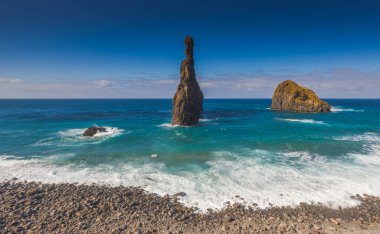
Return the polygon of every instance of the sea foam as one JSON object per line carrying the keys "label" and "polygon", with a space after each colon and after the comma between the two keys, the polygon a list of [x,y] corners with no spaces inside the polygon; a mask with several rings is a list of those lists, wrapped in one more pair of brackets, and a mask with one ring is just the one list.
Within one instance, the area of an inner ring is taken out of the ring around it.
{"label": "sea foam", "polygon": [[[105,126],[107,127],[103,127],[107,130],[104,132],[98,132],[92,137],[95,138],[102,138],[113,137],[121,134],[125,131],[124,130],[116,128],[117,127],[111,127]],[[80,139],[90,139],[87,137],[83,137],[82,135],[86,129],[70,129],[68,130],[59,132],[57,133],[63,137],[64,137]]]}
{"label": "sea foam", "polygon": [[332,105],[331,110],[331,112],[363,112],[363,110],[357,110],[350,108],[343,108],[339,106],[333,107]]}
{"label": "sea foam", "polygon": [[277,120],[291,122],[305,123],[310,124],[326,124],[325,122],[321,121],[319,121],[311,119],[302,119],[286,118],[287,119],[281,118],[277,118]]}
{"label": "sea foam", "polygon": [[349,135],[341,136],[333,138],[334,140],[343,141],[355,141],[353,142],[363,141],[373,143],[379,143],[380,145],[380,137],[378,134],[370,132],[366,132],[366,133],[359,135]]}
{"label": "sea foam", "polygon": [[51,145],[62,146],[72,146],[86,144],[98,144],[110,138],[115,137],[121,135],[125,133],[130,133],[130,131],[126,132],[122,129],[119,129],[115,127],[110,127],[106,126],[106,132],[100,132],[96,133],[93,137],[85,137],[82,135],[86,129],[70,129],[53,134],[53,136],[40,140],[31,146],[47,146]]}
{"label": "sea foam", "polygon": [[[167,129],[176,128],[178,127],[183,128],[189,127],[190,126],[185,126],[174,124],[176,125],[174,125],[170,123],[164,123],[156,126]],[[209,119],[205,118],[203,119],[199,119],[199,124],[206,125],[206,123],[209,124],[209,122],[213,122],[214,120],[218,120],[218,118],[214,119]],[[211,125],[216,125],[216,123],[214,123]]]}
{"label": "sea foam", "polygon": [[164,123],[156,126],[159,126],[157,127],[168,128],[174,128],[181,127],[185,127],[187,126],[175,125],[174,125],[170,123]]}
{"label": "sea foam", "polygon": [[[367,151],[363,153],[351,153],[347,155],[351,160],[340,160],[335,157],[327,157],[307,151],[271,151],[267,150],[243,149],[237,152],[225,151],[213,151],[214,156],[212,160],[206,162],[208,170],[171,172],[166,169],[166,165],[158,160],[154,160],[141,164],[130,162],[121,162],[88,166],[72,163],[58,164],[54,161],[62,156],[38,157],[27,159],[6,155],[0,156],[0,181],[15,177],[22,179],[52,183],[67,182],[75,182],[87,184],[96,183],[101,184],[133,186],[144,186],[148,191],[160,194],[172,194],[182,191],[188,195],[180,199],[186,205],[199,207],[202,211],[208,208],[221,209],[227,201],[236,201],[236,194],[243,198],[246,203],[256,203],[261,207],[267,207],[271,204],[278,205],[296,205],[300,202],[319,202],[332,207],[357,205],[356,201],[349,199],[351,195],[367,193],[366,194],[380,195],[380,173],[380,144],[378,135],[371,134],[364,134],[351,139],[365,139],[371,135],[370,141],[366,141]],[[270,162],[269,158],[275,158],[277,163]],[[63,157],[74,157],[71,155]]]}

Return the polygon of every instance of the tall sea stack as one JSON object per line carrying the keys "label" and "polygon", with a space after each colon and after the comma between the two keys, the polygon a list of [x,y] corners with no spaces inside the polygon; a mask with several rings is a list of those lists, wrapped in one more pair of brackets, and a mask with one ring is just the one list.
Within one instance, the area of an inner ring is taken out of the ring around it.
{"label": "tall sea stack", "polygon": [[193,39],[188,35],[185,40],[185,44],[186,48],[185,50],[186,58],[181,62],[180,73],[180,81],[173,99],[172,125],[177,125],[190,126],[198,124],[201,113],[203,110],[203,94],[196,79],[195,71],[194,67],[193,50],[194,44]]}
{"label": "tall sea stack", "polygon": [[326,102],[322,100],[316,95],[314,91],[299,85],[293,81],[287,80],[279,84],[274,93],[272,99],[272,103],[271,108],[275,110],[280,110],[300,112],[331,112],[331,106]]}

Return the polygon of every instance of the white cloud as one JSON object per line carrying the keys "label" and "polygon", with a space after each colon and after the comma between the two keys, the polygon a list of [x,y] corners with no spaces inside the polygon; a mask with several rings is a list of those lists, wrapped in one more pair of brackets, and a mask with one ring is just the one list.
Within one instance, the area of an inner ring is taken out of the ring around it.
{"label": "white cloud", "polygon": [[203,81],[199,82],[199,85],[203,88],[214,88],[218,86],[219,84],[218,82],[214,82],[210,81],[206,82],[208,81]]}
{"label": "white cloud", "polygon": [[151,83],[158,84],[164,84],[162,85],[169,84],[175,84],[179,81],[177,81],[173,79],[162,79],[160,80],[155,80]]}
{"label": "white cloud", "polygon": [[20,79],[8,78],[1,78],[0,76],[0,84],[4,84],[2,85],[9,84],[16,84],[21,83],[24,81]]}
{"label": "white cloud", "polygon": [[[319,96],[325,98],[380,98],[380,71],[367,72],[350,69],[331,69],[333,70],[316,71],[304,73],[300,72],[284,70],[280,71],[259,71],[255,73],[221,73],[210,76],[199,76],[198,80],[206,98],[270,98],[276,86],[281,82],[288,79],[293,80],[302,85],[310,88],[316,91]],[[123,80],[121,79],[109,79],[89,80],[61,82],[34,82],[13,78],[0,78],[0,98],[171,98],[175,91],[180,77],[176,77],[171,75],[163,79],[147,79],[143,78]]]}
{"label": "white cloud", "polygon": [[102,87],[109,87],[116,84],[118,82],[111,80],[103,79],[101,80],[94,80],[92,81],[93,83]]}
{"label": "white cloud", "polygon": [[349,69],[332,69],[323,71],[315,71],[306,73],[291,71],[272,71],[265,72],[261,71],[256,73],[232,73],[218,74],[212,77],[203,77],[204,82],[199,82],[202,88],[209,96],[213,97],[262,98],[270,98],[274,90],[279,83],[285,80],[290,79],[302,85],[314,89],[320,97],[329,98],[379,98],[380,94],[378,91],[380,88],[380,71],[366,72]]}

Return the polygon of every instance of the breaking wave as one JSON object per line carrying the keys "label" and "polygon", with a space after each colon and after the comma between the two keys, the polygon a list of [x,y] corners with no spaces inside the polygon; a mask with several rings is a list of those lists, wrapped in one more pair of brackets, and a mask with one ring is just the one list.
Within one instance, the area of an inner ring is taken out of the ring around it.
{"label": "breaking wave", "polygon": [[93,137],[89,138],[82,135],[86,129],[70,129],[56,133],[54,136],[47,138],[41,140],[33,144],[32,146],[46,146],[50,145],[65,146],[71,146],[83,144],[97,144],[102,142],[110,138],[115,137],[121,135],[126,132],[123,129],[119,129],[115,127],[110,127],[106,126],[106,132],[100,132],[96,133]]}
{"label": "breaking wave", "polygon": [[357,110],[350,108],[343,108],[338,106],[334,107],[332,105],[331,110],[331,112],[363,112],[363,110]]}
{"label": "breaking wave", "polygon": [[164,123],[156,126],[160,127],[165,128],[167,129],[172,128],[182,127],[186,127],[187,126],[175,125],[174,125],[170,123]]}
{"label": "breaking wave", "polygon": [[291,122],[305,123],[312,124],[321,124],[325,125],[326,123],[322,121],[319,121],[311,119],[297,119],[289,118],[285,119],[281,118],[277,118],[277,120]]}
{"label": "breaking wave", "polygon": [[113,162],[88,166],[84,164],[78,165],[72,162],[58,164],[54,161],[64,157],[76,157],[72,155],[54,155],[50,157],[40,157],[27,159],[6,155],[0,156],[0,181],[14,177],[33,181],[40,181],[49,183],[70,182],[75,182],[87,184],[95,183],[102,184],[132,186],[145,186],[146,190],[160,194],[172,194],[182,191],[188,195],[180,199],[185,205],[196,206],[203,210],[210,208],[218,209],[223,208],[227,201],[237,201],[236,194],[245,200],[238,199],[238,202],[255,203],[262,207],[267,207],[271,204],[278,205],[296,205],[302,202],[319,202],[332,207],[357,205],[356,201],[349,199],[351,195],[367,193],[366,194],[380,195],[380,173],[380,135],[368,133],[363,135],[351,136],[341,140],[364,140],[368,151],[364,153],[350,153],[346,156],[352,159],[348,161],[328,157],[307,151],[275,151],[244,149],[238,152],[226,151],[212,151],[214,156],[212,160],[205,162],[207,169],[198,171],[186,171],[172,172],[168,171],[165,164],[155,160],[141,164],[133,162]]}
{"label": "breaking wave", "polygon": [[379,143],[380,145],[380,137],[378,134],[370,132],[366,132],[366,133],[359,135],[350,135],[335,137],[334,140],[343,141],[355,141],[353,142],[361,141],[365,141],[371,143]]}

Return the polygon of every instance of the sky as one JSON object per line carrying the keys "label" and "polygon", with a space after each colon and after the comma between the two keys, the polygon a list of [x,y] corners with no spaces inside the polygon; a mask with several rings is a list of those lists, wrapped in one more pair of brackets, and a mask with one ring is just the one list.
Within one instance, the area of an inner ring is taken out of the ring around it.
{"label": "sky", "polygon": [[380,2],[376,0],[277,0],[248,1],[200,0],[187,1],[175,0],[101,0],[0,0],[0,98],[172,98],[179,80],[179,65],[184,56],[184,38],[190,34],[195,41],[194,55],[197,78],[206,98],[270,98],[276,86],[284,80],[291,79],[302,85],[313,89],[321,98],[380,98],[380,9]]}

